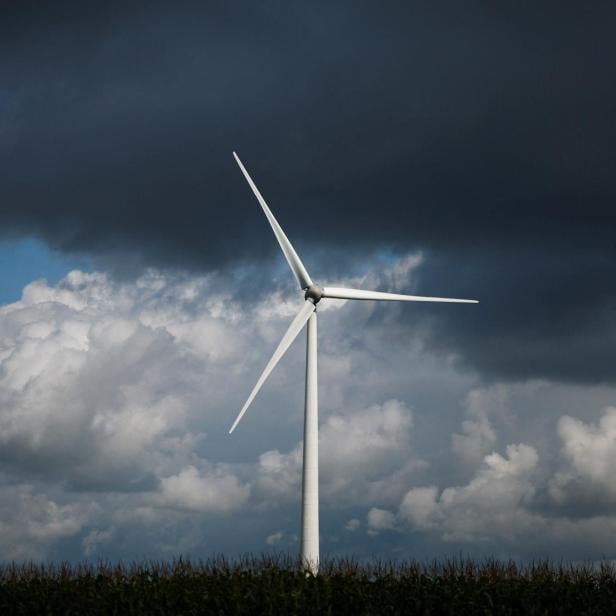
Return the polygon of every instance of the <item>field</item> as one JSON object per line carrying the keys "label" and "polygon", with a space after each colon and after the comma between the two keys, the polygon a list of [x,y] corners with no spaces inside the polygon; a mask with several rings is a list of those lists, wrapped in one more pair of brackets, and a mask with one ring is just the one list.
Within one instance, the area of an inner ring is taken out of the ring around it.
{"label": "field", "polygon": [[139,563],[131,565],[5,565],[0,570],[0,614],[119,614],[385,614],[616,614],[616,570],[609,565],[585,567],[541,563],[525,566],[489,560],[479,564],[468,561],[454,561],[428,564],[408,563],[362,565],[349,561],[326,562],[319,577],[308,576],[289,558],[248,558],[230,563],[221,558],[206,562],[192,563],[181,559],[171,563]]}

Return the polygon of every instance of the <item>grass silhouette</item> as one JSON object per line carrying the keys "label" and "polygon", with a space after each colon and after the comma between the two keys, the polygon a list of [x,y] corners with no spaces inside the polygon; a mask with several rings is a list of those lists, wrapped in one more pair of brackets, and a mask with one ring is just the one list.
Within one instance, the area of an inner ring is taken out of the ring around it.
{"label": "grass silhouette", "polygon": [[130,564],[93,564],[5,565],[0,568],[0,614],[286,614],[592,614],[616,614],[616,570],[609,562],[598,566],[582,566],[541,562],[525,565],[494,560],[480,562],[458,559],[430,563],[408,562],[361,564],[352,560],[331,560],[324,563],[317,578],[305,573],[296,558],[281,556],[246,557],[232,561],[219,557],[207,561],[137,562]]}

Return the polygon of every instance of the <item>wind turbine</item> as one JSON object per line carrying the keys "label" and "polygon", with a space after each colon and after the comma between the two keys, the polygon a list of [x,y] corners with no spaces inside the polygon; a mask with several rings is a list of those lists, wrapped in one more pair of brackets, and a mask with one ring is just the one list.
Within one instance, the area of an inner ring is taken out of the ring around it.
{"label": "wind turbine", "polygon": [[305,302],[287,330],[229,431],[233,432],[269,375],[307,322],[305,401],[303,452],[301,560],[304,567],[314,575],[318,573],[319,563],[318,452],[318,396],[317,373],[317,305],[323,299],[331,298],[351,300],[382,300],[459,303],[479,303],[473,300],[405,295],[336,287],[321,287],[314,283],[296,252],[237,155],[234,151],[233,156],[264,211],[286,259],[304,295]]}

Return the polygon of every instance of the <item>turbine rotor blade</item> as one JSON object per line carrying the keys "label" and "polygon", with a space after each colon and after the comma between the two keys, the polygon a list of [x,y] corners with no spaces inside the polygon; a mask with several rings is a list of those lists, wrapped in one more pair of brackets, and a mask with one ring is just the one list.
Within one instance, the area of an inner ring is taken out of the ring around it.
{"label": "turbine rotor blade", "polygon": [[232,433],[269,375],[300,332],[316,308],[315,304],[307,300],[292,322],[275,351],[264,370],[230,429],[228,433]]}
{"label": "turbine rotor blade", "polygon": [[478,300],[421,296],[405,295],[363,290],[333,287],[324,287],[322,297],[327,298],[347,299],[356,300],[375,300],[398,301],[433,302],[460,303],[479,303]]}
{"label": "turbine rotor blade", "polygon": [[289,240],[275,218],[253,181],[235,152],[232,153],[244,176],[260,204],[270,224],[282,250],[299,284],[301,289],[305,289],[312,285],[312,281],[308,273]]}

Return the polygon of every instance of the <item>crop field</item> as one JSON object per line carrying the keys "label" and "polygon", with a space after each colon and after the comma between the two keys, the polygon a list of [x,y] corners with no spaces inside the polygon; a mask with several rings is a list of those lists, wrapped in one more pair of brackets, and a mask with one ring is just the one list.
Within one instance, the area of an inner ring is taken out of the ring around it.
{"label": "crop field", "polygon": [[317,577],[307,576],[293,559],[264,557],[259,559],[247,558],[232,563],[221,558],[205,562],[192,562],[180,559],[170,563],[151,562],[126,565],[95,564],[69,565],[4,565],[0,570],[0,614],[119,614],[390,614],[616,614],[616,571],[609,563],[598,567],[543,563],[523,566],[510,562],[488,561],[477,563],[461,560],[427,564],[413,562],[365,565],[346,560],[326,562]]}

